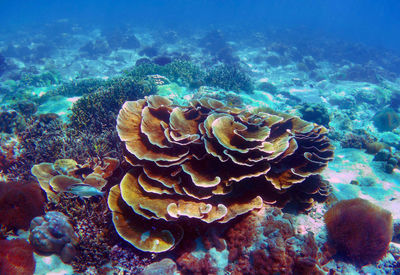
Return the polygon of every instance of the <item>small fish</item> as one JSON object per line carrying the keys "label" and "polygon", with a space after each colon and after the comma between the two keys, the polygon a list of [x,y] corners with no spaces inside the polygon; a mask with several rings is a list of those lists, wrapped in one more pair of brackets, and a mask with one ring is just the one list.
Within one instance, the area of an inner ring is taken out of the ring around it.
{"label": "small fish", "polygon": [[68,192],[79,196],[82,197],[86,198],[94,196],[101,196],[105,193],[100,191],[99,190],[92,186],[84,184],[74,184],[70,186],[63,192]]}

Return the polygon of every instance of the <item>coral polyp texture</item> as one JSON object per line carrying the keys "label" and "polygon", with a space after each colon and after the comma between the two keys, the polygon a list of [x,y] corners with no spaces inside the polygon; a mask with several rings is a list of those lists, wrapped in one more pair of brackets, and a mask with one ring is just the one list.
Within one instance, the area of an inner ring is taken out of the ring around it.
{"label": "coral polyp texture", "polygon": [[297,117],[260,110],[250,111],[228,107],[219,101],[207,98],[191,101],[188,107],[175,105],[168,99],[160,96],[149,96],[144,99],[125,103],[119,113],[117,120],[117,129],[120,139],[126,144],[125,157],[134,167],[125,175],[120,184],[111,189],[108,200],[109,206],[113,213],[113,222],[120,236],[142,251],[161,252],[172,249],[184,235],[178,221],[188,219],[195,220],[206,223],[226,223],[252,210],[261,208],[265,203],[282,207],[291,200],[296,201],[304,208],[310,207],[315,200],[323,200],[329,193],[326,183],[318,175],[333,157],[333,148],[326,136],[327,130],[322,126],[307,122]]}
{"label": "coral polyp texture", "polygon": [[387,251],[393,235],[393,225],[392,214],[388,211],[363,199],[357,198],[339,202],[326,212],[324,218],[330,239],[334,244],[337,250],[351,260],[359,264],[366,264],[375,262],[383,258]]}
{"label": "coral polyp texture", "polygon": [[36,263],[34,257],[32,248],[28,242],[22,239],[14,239],[12,240],[0,240],[0,274],[27,275],[33,275],[35,272]]}

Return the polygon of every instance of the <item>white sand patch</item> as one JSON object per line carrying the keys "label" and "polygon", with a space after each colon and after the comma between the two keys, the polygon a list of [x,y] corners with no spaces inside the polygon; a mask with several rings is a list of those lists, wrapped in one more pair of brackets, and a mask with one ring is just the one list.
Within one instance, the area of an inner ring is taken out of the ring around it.
{"label": "white sand patch", "polygon": [[[335,159],[329,164],[327,169],[322,173],[323,177],[331,183],[333,187],[333,194],[340,200],[355,198],[359,197],[370,201],[386,209],[392,213],[394,219],[400,219],[400,174],[397,168],[392,174],[388,174],[383,171],[382,163],[373,161],[373,156],[367,154],[361,150],[355,149],[347,149],[337,148]],[[349,184],[354,180],[359,184]]]}

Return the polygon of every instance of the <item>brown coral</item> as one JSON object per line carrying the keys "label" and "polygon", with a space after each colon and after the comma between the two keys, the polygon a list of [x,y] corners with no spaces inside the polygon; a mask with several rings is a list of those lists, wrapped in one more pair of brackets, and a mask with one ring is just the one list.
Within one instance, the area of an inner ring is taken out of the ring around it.
{"label": "brown coral", "polygon": [[119,160],[114,158],[106,157],[102,160],[96,159],[90,159],[81,166],[75,160],[69,159],[59,159],[52,163],[41,163],[33,166],[31,172],[37,179],[42,189],[46,192],[48,199],[58,201],[58,193],[69,192],[78,195],[85,196],[89,196],[92,194],[100,194],[103,187],[107,184],[107,180],[117,168],[119,165]]}
{"label": "brown coral", "polygon": [[330,239],[332,240],[337,250],[342,253],[351,260],[362,264],[371,263],[381,259],[386,253],[393,234],[393,227],[392,216],[390,212],[363,199],[358,198],[348,200],[340,201],[327,211],[324,217]]}
{"label": "brown coral", "polygon": [[287,115],[259,110],[251,112],[229,107],[216,100],[208,99],[193,100],[189,106],[176,106],[168,99],[158,96],[150,96],[145,99],[125,103],[120,111],[117,121],[117,131],[126,148],[125,157],[134,167],[123,179],[120,185],[112,188],[109,197],[110,208],[113,212],[115,226],[120,235],[138,248],[145,251],[160,252],[173,248],[182,235],[170,222],[183,218],[195,219],[207,223],[226,223],[238,216],[262,207],[263,202],[283,206],[290,200],[296,200],[308,207],[316,200],[326,196],[326,186],[322,184],[318,175],[333,157],[333,149],[326,135],[327,131],[324,127]]}

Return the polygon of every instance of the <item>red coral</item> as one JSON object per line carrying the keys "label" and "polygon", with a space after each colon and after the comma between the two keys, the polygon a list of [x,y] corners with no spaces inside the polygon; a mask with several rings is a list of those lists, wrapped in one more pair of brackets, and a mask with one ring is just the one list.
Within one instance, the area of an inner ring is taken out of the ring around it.
{"label": "red coral", "polygon": [[41,188],[36,184],[32,183],[27,184],[15,183],[8,183],[0,182],[0,223],[9,229],[28,229],[31,221],[34,217],[39,216],[44,214],[44,197],[42,194]]}
{"label": "red coral", "polygon": [[24,240],[20,239],[16,239],[12,240],[0,240],[0,274],[9,275],[25,275],[34,274],[35,268],[35,262],[33,254],[33,250],[29,244],[29,243]]}
{"label": "red coral", "polygon": [[0,136],[0,169],[3,173],[7,173],[11,167],[15,166],[18,163],[19,159],[18,154],[19,156],[18,147],[16,141],[11,138],[10,136],[5,136],[4,134]]}
{"label": "red coral", "polygon": [[357,198],[358,199],[345,200],[338,203],[328,210],[324,217],[329,236],[333,242],[338,251],[342,253],[351,260],[361,264],[371,263],[381,259],[386,253],[393,234],[393,227],[392,216],[390,212],[363,199]]}
{"label": "red coral", "polygon": [[291,216],[287,214],[283,214],[281,210],[272,207],[263,209],[258,212],[253,212],[229,229],[225,235],[229,251],[229,265],[227,269],[233,274],[317,274],[318,268],[318,248],[315,241],[314,236],[310,233],[306,235],[296,235]]}
{"label": "red coral", "polygon": [[204,258],[199,259],[190,253],[185,253],[179,257],[176,262],[180,268],[181,273],[183,274],[206,275],[210,275],[217,274],[217,271],[215,267],[213,267],[210,261],[210,255],[207,253]]}

